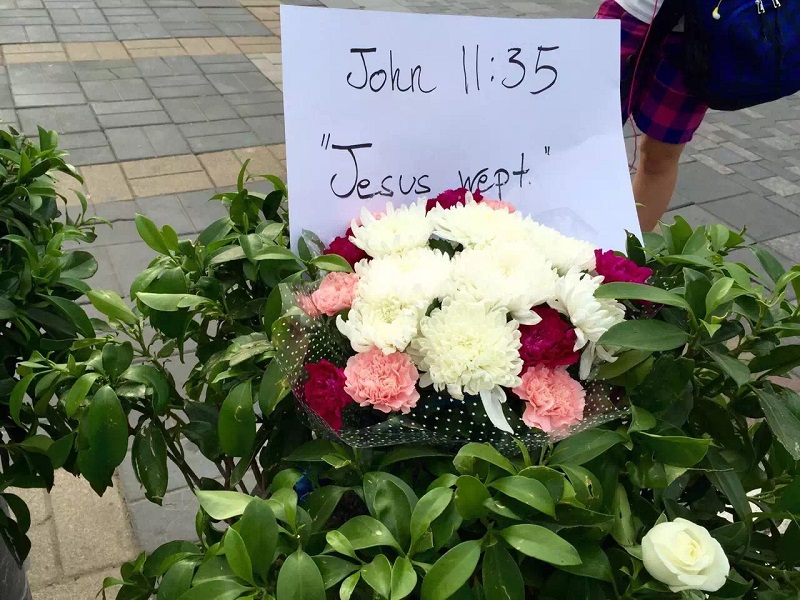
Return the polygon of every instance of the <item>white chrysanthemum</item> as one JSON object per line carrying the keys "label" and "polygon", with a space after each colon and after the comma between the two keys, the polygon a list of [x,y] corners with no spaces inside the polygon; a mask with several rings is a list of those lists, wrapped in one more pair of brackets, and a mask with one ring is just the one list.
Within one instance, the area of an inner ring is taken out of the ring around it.
{"label": "white chrysanthemum", "polygon": [[595,246],[588,242],[568,237],[553,229],[527,219],[526,224],[529,230],[531,241],[553,264],[562,276],[572,269],[578,269],[584,271],[592,271],[596,268]]}
{"label": "white chrysanthemum", "polygon": [[495,210],[484,204],[478,203],[468,198],[466,204],[458,205],[448,209],[436,207],[428,214],[434,224],[434,234],[443,239],[460,244],[466,248],[484,246],[498,242],[505,242],[525,239],[529,234],[524,220],[519,212],[510,213],[504,210]]}
{"label": "white chrysanthemum", "polygon": [[404,304],[395,297],[388,296],[371,302],[354,301],[346,321],[339,315],[336,322],[338,329],[350,342],[353,349],[357,352],[365,352],[374,346],[380,349],[387,354],[404,351],[418,332],[420,320],[424,315],[424,310],[415,305]]}
{"label": "white chrysanthemum", "polygon": [[508,320],[505,310],[491,307],[483,303],[454,300],[444,302],[441,308],[434,310],[431,315],[422,319],[419,336],[412,343],[409,351],[423,374],[420,380],[422,386],[433,385],[436,390],[445,390],[454,398],[463,399],[464,394],[475,395],[494,391],[500,387],[516,387],[522,382],[519,376],[522,369],[522,362],[519,355],[520,335],[517,322]]}
{"label": "white chrysanthemum", "polygon": [[589,342],[595,343],[613,326],[624,321],[625,309],[621,304],[612,299],[596,299],[594,294],[604,280],[602,276],[593,277],[574,268],[557,281],[555,299],[550,303],[553,308],[567,315],[576,330],[577,338],[575,350],[582,349]]}
{"label": "white chrysanthemum", "polygon": [[453,258],[453,272],[451,294],[454,298],[488,303],[506,310],[521,324],[534,325],[541,320],[532,308],[550,302],[555,297],[555,287],[558,276],[549,261],[531,244],[519,241],[466,249]]}
{"label": "white chrysanthemum", "polygon": [[400,253],[413,249],[427,246],[433,230],[433,223],[426,215],[426,200],[420,200],[415,203],[395,208],[391,203],[387,204],[385,213],[376,216],[364,207],[361,213],[361,224],[354,220],[351,225],[353,233],[350,239],[355,245],[363,250],[371,257],[378,258],[393,254]]}
{"label": "white chrysanthemum", "polygon": [[397,254],[358,263],[354,269],[359,277],[359,285],[356,297],[359,301],[369,303],[382,300],[387,297],[394,297],[402,304],[419,306],[425,310],[436,299],[442,297],[449,288],[451,269],[450,256],[440,251],[426,247],[416,248],[401,254]]}

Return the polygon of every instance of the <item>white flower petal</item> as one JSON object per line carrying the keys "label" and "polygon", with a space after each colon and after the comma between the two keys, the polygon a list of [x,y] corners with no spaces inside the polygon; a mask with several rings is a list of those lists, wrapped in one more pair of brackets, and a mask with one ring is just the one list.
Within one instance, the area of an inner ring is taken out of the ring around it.
{"label": "white flower petal", "polygon": [[482,391],[480,394],[484,409],[488,418],[497,429],[513,434],[513,429],[506,419],[502,409],[502,405],[506,399],[505,392],[498,386],[488,391]]}

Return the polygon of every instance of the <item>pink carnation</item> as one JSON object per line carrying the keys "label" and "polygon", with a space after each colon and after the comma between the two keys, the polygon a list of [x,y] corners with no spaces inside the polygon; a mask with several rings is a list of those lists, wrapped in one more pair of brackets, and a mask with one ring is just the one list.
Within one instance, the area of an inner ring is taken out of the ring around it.
{"label": "pink carnation", "polygon": [[329,316],[334,316],[341,312],[350,308],[355,295],[358,283],[358,276],[354,274],[334,272],[327,274],[320,284],[319,288],[312,294],[311,298],[316,308],[322,313]]}
{"label": "pink carnation", "polygon": [[542,366],[537,366],[527,370],[522,376],[522,384],[512,390],[527,403],[522,419],[527,426],[538,428],[547,433],[579,423],[583,418],[586,390],[563,369],[552,369]]}
{"label": "pink carnation", "polygon": [[599,250],[595,250],[596,262],[596,272],[604,277],[604,283],[620,282],[627,283],[635,283],[644,284],[653,274],[652,269],[645,267],[641,267],[626,257],[617,255],[612,251],[605,251]]}
{"label": "pink carnation", "polygon": [[483,200],[481,203],[495,210],[505,210],[510,213],[516,212],[516,209],[513,204],[505,201],[495,200]]}
{"label": "pink carnation", "polygon": [[371,405],[375,409],[385,413],[398,411],[407,414],[415,407],[420,397],[416,387],[419,376],[417,369],[409,356],[404,353],[385,354],[379,349],[374,347],[368,351],[358,354],[348,359],[344,372],[345,378],[345,392],[363,407]]}
{"label": "pink carnation", "polygon": [[576,364],[580,358],[580,352],[575,351],[577,336],[574,328],[562,316],[558,311],[546,306],[542,306],[533,309],[542,319],[538,324],[530,326],[526,325],[520,326],[521,340],[520,356],[526,369],[538,365],[554,368]]}
{"label": "pink carnation", "polygon": [[309,316],[315,318],[322,316],[320,311],[315,304],[313,299],[311,295],[304,294],[297,297],[297,303],[300,309]]}

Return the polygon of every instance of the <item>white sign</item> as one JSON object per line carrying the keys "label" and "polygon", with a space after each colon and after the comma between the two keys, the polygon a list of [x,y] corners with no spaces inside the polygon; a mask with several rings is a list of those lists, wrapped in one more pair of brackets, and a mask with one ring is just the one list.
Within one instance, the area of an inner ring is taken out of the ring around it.
{"label": "white sign", "polygon": [[326,244],[344,231],[364,206],[381,211],[389,200],[396,205],[458,187],[478,188],[486,197],[510,201],[536,220],[604,248],[624,249],[625,230],[639,233],[626,156],[620,114],[620,25],[611,20],[507,19],[323,9],[285,5],[281,7],[284,91],[291,234],[294,244],[305,229],[317,233]]}

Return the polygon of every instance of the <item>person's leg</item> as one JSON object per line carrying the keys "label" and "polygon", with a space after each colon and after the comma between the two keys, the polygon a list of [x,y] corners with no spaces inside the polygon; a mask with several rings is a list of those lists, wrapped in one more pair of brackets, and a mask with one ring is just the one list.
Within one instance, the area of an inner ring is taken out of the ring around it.
{"label": "person's leg", "polygon": [[639,164],[633,182],[634,197],[637,203],[638,214],[641,227],[644,232],[652,231],[666,211],[668,207],[677,183],[679,159],[686,144],[671,144],[662,142],[643,134],[641,140],[641,154]]}

